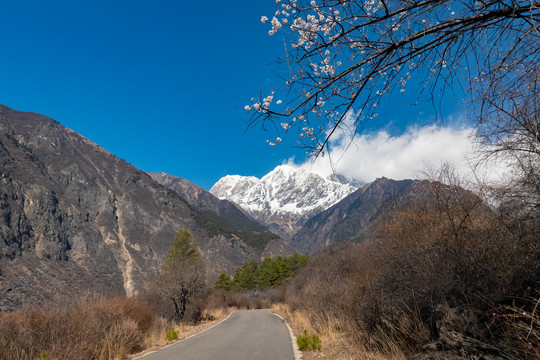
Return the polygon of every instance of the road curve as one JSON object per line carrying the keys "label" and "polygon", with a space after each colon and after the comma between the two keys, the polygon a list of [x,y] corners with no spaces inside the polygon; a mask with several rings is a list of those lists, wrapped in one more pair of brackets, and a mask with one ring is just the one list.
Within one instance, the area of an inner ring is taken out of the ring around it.
{"label": "road curve", "polygon": [[289,331],[282,319],[266,310],[248,310],[233,312],[229,318],[216,326],[197,335],[152,353],[136,358],[138,360],[234,360],[294,360],[295,358]]}

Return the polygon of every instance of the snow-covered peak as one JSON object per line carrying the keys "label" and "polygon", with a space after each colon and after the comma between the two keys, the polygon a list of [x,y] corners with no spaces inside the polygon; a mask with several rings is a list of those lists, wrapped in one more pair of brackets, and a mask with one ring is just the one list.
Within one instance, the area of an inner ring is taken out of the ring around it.
{"label": "snow-covered peak", "polygon": [[293,232],[310,217],[326,209],[357,189],[353,186],[326,179],[311,171],[303,168],[298,168],[288,165],[280,165],[260,179],[252,176],[248,177],[235,175],[226,176],[219,180],[209,191],[218,198],[232,201],[238,204],[248,213],[261,222],[268,226],[273,222],[285,221],[290,228],[289,232]]}

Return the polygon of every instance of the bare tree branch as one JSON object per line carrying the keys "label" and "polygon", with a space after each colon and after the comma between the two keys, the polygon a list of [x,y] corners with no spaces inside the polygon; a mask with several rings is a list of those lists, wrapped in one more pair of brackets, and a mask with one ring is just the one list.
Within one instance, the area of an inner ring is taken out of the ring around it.
{"label": "bare tree branch", "polygon": [[[282,31],[291,48],[285,56],[290,74],[283,91],[275,89],[268,96],[255,99],[245,109],[252,112],[250,126],[271,123],[287,132],[294,128],[300,135],[299,144],[316,156],[324,153],[337,129],[343,129],[346,113],[353,111],[357,116],[355,128],[362,122],[377,117],[377,106],[383,103],[387,95],[397,88],[403,92],[414,73],[426,75],[422,88],[429,92],[431,100],[439,99],[446,89],[460,83],[472,90],[483,89],[485,97],[496,96],[489,91],[497,88],[498,80],[524,70],[538,67],[540,5],[537,0],[519,1],[497,0],[487,2],[472,0],[426,0],[422,1],[354,0],[318,0],[314,1],[276,0],[281,7],[272,18],[270,34]],[[274,101],[279,95],[285,98]]]}

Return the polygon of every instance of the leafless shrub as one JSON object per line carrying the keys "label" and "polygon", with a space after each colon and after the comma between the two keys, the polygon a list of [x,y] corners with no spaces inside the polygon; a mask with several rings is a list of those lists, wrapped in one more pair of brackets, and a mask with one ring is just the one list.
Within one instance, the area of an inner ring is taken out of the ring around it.
{"label": "leafless shrub", "polygon": [[3,359],[34,359],[47,351],[51,357],[77,359],[109,359],[123,357],[142,350],[145,336],[151,332],[156,318],[147,305],[139,300],[119,298],[98,299],[92,302],[81,301],[68,306],[45,310],[33,308],[8,314],[0,314],[0,353]]}
{"label": "leafless shrub", "polygon": [[524,359],[540,359],[540,300],[538,291],[536,297],[520,298],[514,298],[512,304],[500,306],[497,310],[496,317],[500,321],[499,325],[505,333],[506,337],[506,346],[514,348],[522,354]]}
{"label": "leafless shrub", "polygon": [[[492,315],[494,309],[508,302],[509,296],[521,296],[538,286],[538,252],[530,250],[537,246],[530,236],[524,236],[501,219],[501,215],[485,204],[479,196],[455,184],[457,179],[450,168],[444,168],[432,177],[423,195],[396,204],[391,215],[380,224],[377,236],[371,241],[328,250],[316,256],[308,267],[298,275],[289,289],[287,300],[293,310],[298,309],[308,312],[313,328],[320,333],[331,324],[335,332],[346,332],[360,350],[394,356],[423,352],[428,344],[439,343],[458,352],[460,346],[472,353],[486,350],[503,352],[505,335]],[[445,343],[454,334],[460,334],[463,342]]]}

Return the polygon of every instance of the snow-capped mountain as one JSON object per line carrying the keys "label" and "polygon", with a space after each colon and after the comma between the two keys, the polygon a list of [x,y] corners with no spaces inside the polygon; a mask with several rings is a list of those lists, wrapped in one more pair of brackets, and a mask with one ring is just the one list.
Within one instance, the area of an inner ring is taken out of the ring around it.
{"label": "snow-capped mountain", "polygon": [[245,212],[287,241],[305,224],[308,219],[333,205],[357,189],[353,186],[324,178],[317,174],[308,170],[287,165],[281,165],[260,179],[250,176],[229,175],[222,178],[209,191],[218,198],[232,201],[239,205]]}

